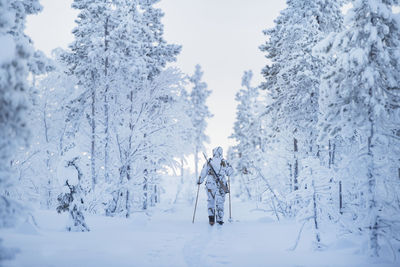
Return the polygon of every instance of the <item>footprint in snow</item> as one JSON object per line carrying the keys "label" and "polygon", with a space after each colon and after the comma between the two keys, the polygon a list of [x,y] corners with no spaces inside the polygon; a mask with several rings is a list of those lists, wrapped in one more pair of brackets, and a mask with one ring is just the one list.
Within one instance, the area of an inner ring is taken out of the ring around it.
{"label": "footprint in snow", "polygon": [[193,239],[188,240],[185,244],[183,248],[183,253],[185,261],[186,262],[188,266],[200,266],[202,267],[207,265],[203,264],[204,260],[204,253],[203,253],[208,244],[212,243],[213,236],[202,234],[196,234]]}

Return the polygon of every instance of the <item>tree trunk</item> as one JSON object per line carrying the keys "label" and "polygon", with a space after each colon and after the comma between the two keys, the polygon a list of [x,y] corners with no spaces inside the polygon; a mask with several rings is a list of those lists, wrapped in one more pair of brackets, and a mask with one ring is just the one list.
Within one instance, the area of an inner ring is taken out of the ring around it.
{"label": "tree trunk", "polygon": [[173,200],[173,204],[176,204],[178,202],[179,196],[181,193],[184,182],[184,165],[183,158],[181,158],[181,162],[180,183],[179,182],[177,190],[174,201]]}
{"label": "tree trunk", "polygon": [[95,113],[96,97],[95,88],[96,87],[92,86],[91,93],[92,100],[91,107],[91,166],[92,186],[92,190],[94,190],[97,182],[96,177],[96,171],[95,156],[96,134]]}
{"label": "tree trunk", "polygon": [[[330,140],[329,139],[328,151],[329,155],[328,166],[330,170],[334,165],[335,161],[335,150],[336,146],[335,143]],[[342,181],[339,181],[338,185],[339,189],[339,196],[338,194],[339,202],[339,213],[342,214],[343,214],[343,206]],[[334,181],[333,177],[331,177],[330,180],[330,182]]]}
{"label": "tree trunk", "polygon": [[154,204],[160,203],[159,202],[159,193],[157,185],[155,183],[154,188]]}
{"label": "tree trunk", "polygon": [[[128,143],[128,149],[126,153],[126,159],[130,161],[129,156],[131,152],[132,148],[132,138],[134,125],[133,122],[133,90],[131,90],[130,93],[129,97],[130,103],[130,118],[129,125],[130,133]],[[129,162],[126,167],[126,170],[127,180],[130,180],[130,173],[131,167]]]}
{"label": "tree trunk", "polygon": [[184,161],[182,157],[181,159],[181,184],[183,184],[184,180]]}
{"label": "tree trunk", "polygon": [[[109,110],[108,95],[109,86],[107,78],[108,74],[108,57],[107,55],[105,59],[104,72],[105,80],[104,103],[104,132],[105,136],[104,151],[104,178],[105,182],[109,183],[110,182],[109,173],[109,144],[110,140],[109,125]],[[104,50],[106,54],[108,50],[108,42],[107,38],[109,33],[108,32],[108,23],[109,19],[107,16],[105,23],[105,30],[104,35],[105,33],[104,41],[105,48]]]}
{"label": "tree trunk", "polygon": [[374,170],[374,158],[373,149],[374,125],[374,121],[372,113],[372,107],[370,107],[369,111],[370,133],[368,139],[368,155],[369,161],[367,173],[368,183],[368,205],[370,221],[370,227],[369,225],[370,233],[370,247],[371,255],[375,257],[379,257],[378,229],[379,225],[377,212],[377,205],[375,197],[376,185],[376,179],[373,172]]}
{"label": "tree trunk", "polygon": [[47,107],[47,103],[45,103],[43,110],[43,120],[45,137],[46,145],[47,146],[46,153],[47,157],[46,159],[47,187],[47,191],[46,195],[47,197],[46,203],[47,209],[50,209],[51,207],[52,187],[51,184],[52,184],[51,169],[50,163],[51,159],[51,153],[48,148],[49,146],[48,126],[46,117],[47,113],[46,114]]}
{"label": "tree trunk", "polygon": [[[143,185],[143,203],[142,208],[143,210],[147,210],[148,206],[148,178],[146,173],[145,173]],[[146,169],[145,172],[147,171]]]}
{"label": "tree trunk", "polygon": [[343,210],[342,212],[343,207],[342,194],[342,183],[343,182],[339,181],[339,210],[340,214],[343,214]]}
{"label": "tree trunk", "polygon": [[109,118],[108,101],[107,96],[108,86],[106,87],[104,98],[104,117],[105,123],[104,132],[105,136],[104,151],[104,178],[105,182],[109,183],[110,182],[109,171],[109,145],[110,141],[109,124]]}
{"label": "tree trunk", "polygon": [[126,199],[125,204],[126,216],[124,217],[129,218],[130,214],[130,194],[129,190],[126,190]]}
{"label": "tree trunk", "polygon": [[[125,196],[124,197],[126,189],[122,187],[126,174],[126,168],[124,164],[124,159],[122,150],[122,146],[120,141],[118,133],[116,133],[116,141],[118,148],[121,165],[119,169],[119,184],[116,186],[116,190],[112,193],[113,197],[114,198],[110,201],[106,210],[106,215],[109,216],[113,216],[119,213],[122,213],[127,205],[126,200],[127,202],[127,198]],[[128,215],[127,213],[126,216]]]}
{"label": "tree trunk", "polygon": [[298,174],[299,176],[298,169],[298,158],[297,154],[298,150],[298,142],[296,138],[293,138],[294,152],[294,163],[293,180],[293,189],[294,191],[298,190]]}
{"label": "tree trunk", "polygon": [[317,200],[316,191],[315,187],[314,180],[312,181],[313,193],[313,215],[314,225],[315,235],[317,243],[317,248],[321,248],[321,243],[320,245],[321,240],[319,230],[318,220],[317,205]]}
{"label": "tree trunk", "polygon": [[241,184],[240,182],[241,187],[244,187],[245,191],[247,193],[247,197],[249,201],[250,200],[253,199],[250,188],[248,186],[246,180],[243,175],[242,173],[241,175]]}
{"label": "tree trunk", "polygon": [[329,157],[328,162],[328,167],[330,170],[332,163],[332,157],[331,144],[331,140],[329,140],[328,143],[328,153]]}
{"label": "tree trunk", "polygon": [[293,190],[293,171],[292,164],[290,163],[288,163],[289,173],[289,191],[292,192]]}

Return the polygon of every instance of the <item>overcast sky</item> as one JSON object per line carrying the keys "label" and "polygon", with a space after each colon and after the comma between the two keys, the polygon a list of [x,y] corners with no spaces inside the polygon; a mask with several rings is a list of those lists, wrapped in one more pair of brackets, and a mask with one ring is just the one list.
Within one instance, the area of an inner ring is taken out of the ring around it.
{"label": "overcast sky", "polygon": [[[182,51],[176,64],[184,72],[190,74],[194,71],[195,64],[200,64],[204,72],[204,80],[212,91],[208,103],[210,110],[215,116],[208,123],[207,133],[211,139],[211,143],[207,147],[208,155],[213,147],[221,145],[225,150],[234,142],[227,137],[233,132],[233,125],[236,114],[235,94],[240,88],[243,71],[251,69],[254,73],[253,85],[258,84],[262,79],[260,73],[262,67],[266,64],[266,60],[258,48],[265,40],[262,30],[273,26],[273,21],[285,6],[285,0],[164,0],[158,5],[165,13],[163,20],[165,27],[165,37],[168,42],[183,45]],[[71,31],[75,25],[74,22],[77,12],[71,8],[72,0],[39,0],[45,9],[38,15],[28,17],[26,33],[33,39],[35,46],[50,55],[52,49],[59,47],[66,48],[73,39]]]}

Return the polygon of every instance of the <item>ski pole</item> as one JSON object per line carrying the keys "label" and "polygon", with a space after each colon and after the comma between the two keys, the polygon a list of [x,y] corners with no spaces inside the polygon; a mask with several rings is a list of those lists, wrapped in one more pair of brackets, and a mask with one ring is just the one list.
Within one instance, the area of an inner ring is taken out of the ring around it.
{"label": "ski pole", "polygon": [[[194,211],[192,223],[194,223],[196,210],[198,201],[198,198],[199,194],[200,184],[198,184],[198,187],[196,199]],[[199,180],[200,182],[200,178],[199,176]]]}
{"label": "ski pole", "polygon": [[231,189],[230,178],[228,175],[228,179],[229,193],[229,220],[231,223],[232,219],[232,214],[231,210],[232,212],[231,203]]}

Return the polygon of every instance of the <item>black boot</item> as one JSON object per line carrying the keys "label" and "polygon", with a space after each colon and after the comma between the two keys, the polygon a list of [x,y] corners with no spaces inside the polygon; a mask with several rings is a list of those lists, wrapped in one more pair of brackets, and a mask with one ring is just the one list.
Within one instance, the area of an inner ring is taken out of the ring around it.
{"label": "black boot", "polygon": [[215,221],[214,216],[209,216],[209,223],[210,225],[214,225]]}
{"label": "black boot", "polygon": [[222,221],[218,221],[216,222],[220,225],[223,225],[224,222]]}

